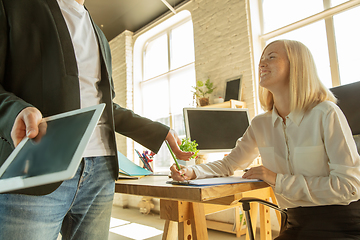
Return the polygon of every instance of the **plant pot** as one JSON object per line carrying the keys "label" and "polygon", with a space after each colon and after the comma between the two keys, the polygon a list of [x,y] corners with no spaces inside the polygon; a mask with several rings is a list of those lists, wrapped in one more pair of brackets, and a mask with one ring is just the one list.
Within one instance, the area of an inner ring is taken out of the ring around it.
{"label": "plant pot", "polygon": [[199,100],[200,106],[204,106],[209,105],[209,98],[207,98],[203,97],[205,98],[200,98]]}

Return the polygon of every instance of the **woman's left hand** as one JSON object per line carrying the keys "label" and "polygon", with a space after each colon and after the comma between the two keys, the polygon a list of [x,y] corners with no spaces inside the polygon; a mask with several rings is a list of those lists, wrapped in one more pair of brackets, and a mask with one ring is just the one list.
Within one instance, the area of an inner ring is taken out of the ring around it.
{"label": "woman's left hand", "polygon": [[271,171],[263,166],[257,166],[259,167],[254,167],[250,169],[242,176],[243,178],[252,179],[259,179],[264,181],[268,183],[269,184],[274,186],[276,182],[276,178],[277,174]]}

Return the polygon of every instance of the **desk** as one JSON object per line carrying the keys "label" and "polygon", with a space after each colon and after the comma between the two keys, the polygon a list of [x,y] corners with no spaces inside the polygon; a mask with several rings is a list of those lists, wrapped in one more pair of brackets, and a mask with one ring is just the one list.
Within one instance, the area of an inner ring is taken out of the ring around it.
{"label": "desk", "polygon": [[179,240],[193,239],[196,240],[207,240],[208,236],[207,231],[204,204],[230,205],[237,204],[237,201],[242,198],[244,193],[249,193],[255,191],[271,189],[265,182],[255,182],[213,186],[184,186],[165,184],[170,179],[166,176],[147,176],[137,180],[120,180],[116,181],[115,190],[116,193],[130,194],[160,198],[160,217],[166,220],[164,228],[163,240],[176,239],[177,236]]}

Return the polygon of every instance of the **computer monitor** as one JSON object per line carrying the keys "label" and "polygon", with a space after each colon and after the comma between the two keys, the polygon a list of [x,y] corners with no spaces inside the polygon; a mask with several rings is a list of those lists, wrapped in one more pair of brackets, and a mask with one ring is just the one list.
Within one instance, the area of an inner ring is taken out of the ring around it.
{"label": "computer monitor", "polygon": [[232,99],[235,100],[240,100],[241,98],[241,76],[234,78],[226,81],[225,96],[225,101],[228,101]]}
{"label": "computer monitor", "polygon": [[214,152],[230,152],[235,146],[238,139],[242,137],[249,125],[249,117],[247,109],[237,108],[184,108],[184,115],[186,135],[191,141],[195,140],[198,145],[199,154],[202,154]]}

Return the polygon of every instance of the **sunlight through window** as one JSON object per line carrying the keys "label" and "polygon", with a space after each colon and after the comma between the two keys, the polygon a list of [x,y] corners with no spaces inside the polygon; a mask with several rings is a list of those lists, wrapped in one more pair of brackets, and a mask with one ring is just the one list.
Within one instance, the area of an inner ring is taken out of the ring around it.
{"label": "sunlight through window", "polygon": [[[143,44],[139,45],[141,62],[138,69],[135,64],[134,70],[143,73],[138,75],[139,93],[141,96],[141,104],[138,102],[142,115],[152,120],[160,122],[169,126],[177,132],[180,138],[185,138],[185,132],[183,114],[183,108],[193,106],[193,101],[192,86],[196,85],[195,72],[195,59],[193,25],[190,12],[182,11],[166,21],[150,30],[149,32],[157,28],[162,30],[153,34],[144,33],[147,37]],[[170,154],[164,144],[155,157],[154,164],[154,170],[157,172],[167,172],[172,163]],[[168,21],[173,22],[163,29],[161,25]],[[172,20],[173,18],[178,20]]]}
{"label": "sunlight through window", "polygon": [[128,224],[131,222],[115,218],[112,218],[111,216],[110,223],[110,228],[116,227],[119,226],[126,224]]}
{"label": "sunlight through window", "polygon": [[[342,84],[348,84],[359,80],[356,73],[357,68],[360,64],[360,48],[358,45],[360,38],[360,34],[354,26],[360,21],[360,6],[355,1],[343,0],[328,0],[318,1],[306,0],[302,1],[288,0],[262,0],[263,34],[263,38],[267,44],[277,39],[288,39],[297,40],[303,43],[309,48],[313,55],[321,81],[329,88]],[[325,11],[332,16],[318,14]],[[313,16],[312,20],[308,19]]]}
{"label": "sunlight through window", "polygon": [[155,236],[160,235],[164,232],[155,228],[135,223],[129,223],[131,224],[127,224],[113,228],[110,229],[110,232],[135,240],[144,240]]}

